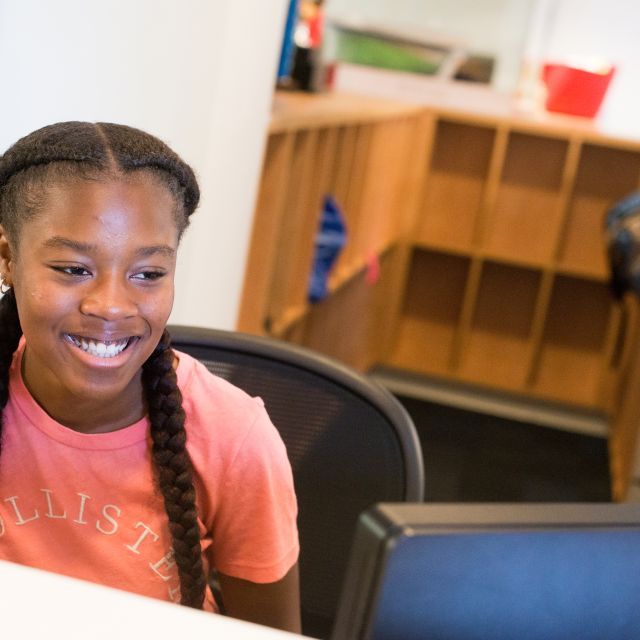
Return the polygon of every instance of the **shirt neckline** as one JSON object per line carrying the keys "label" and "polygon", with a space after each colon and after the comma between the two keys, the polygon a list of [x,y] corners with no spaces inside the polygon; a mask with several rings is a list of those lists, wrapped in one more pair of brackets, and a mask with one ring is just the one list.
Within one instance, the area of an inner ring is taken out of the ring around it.
{"label": "shirt neckline", "polygon": [[[150,425],[148,417],[144,417],[135,423],[112,432],[86,434],[74,430],[53,419],[35,400],[26,387],[21,372],[21,364],[25,346],[25,340],[23,335],[14,356],[10,371],[9,402],[13,404],[25,420],[36,429],[48,437],[62,444],[79,449],[102,450],[111,450],[130,446],[147,439]],[[177,371],[179,382],[186,376],[187,360],[183,354],[179,354],[179,360]]]}

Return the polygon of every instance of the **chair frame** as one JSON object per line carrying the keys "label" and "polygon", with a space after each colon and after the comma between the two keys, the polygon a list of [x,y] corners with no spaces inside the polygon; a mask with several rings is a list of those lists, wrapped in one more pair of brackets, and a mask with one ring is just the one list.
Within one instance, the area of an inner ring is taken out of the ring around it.
{"label": "chair frame", "polygon": [[170,324],[167,328],[172,338],[172,345],[178,350],[184,345],[196,347],[208,347],[253,355],[306,370],[315,375],[320,375],[362,397],[394,424],[405,464],[405,502],[421,502],[424,497],[424,469],[420,442],[409,414],[400,403],[389,391],[373,380],[333,359],[312,350],[277,339],[225,330]]}

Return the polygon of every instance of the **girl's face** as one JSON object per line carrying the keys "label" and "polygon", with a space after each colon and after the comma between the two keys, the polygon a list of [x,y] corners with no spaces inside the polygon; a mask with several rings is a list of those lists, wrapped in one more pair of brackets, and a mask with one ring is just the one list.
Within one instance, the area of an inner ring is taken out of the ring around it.
{"label": "girl's face", "polygon": [[51,187],[44,209],[33,219],[23,225],[15,252],[4,234],[0,235],[1,266],[14,290],[26,344],[23,375],[28,388],[45,410],[75,401],[81,406],[93,403],[141,403],[140,369],[159,341],[172,307],[174,289],[173,284],[178,236],[174,215],[175,203],[169,191],[151,179],[141,175],[127,180],[100,182],[83,181]]}

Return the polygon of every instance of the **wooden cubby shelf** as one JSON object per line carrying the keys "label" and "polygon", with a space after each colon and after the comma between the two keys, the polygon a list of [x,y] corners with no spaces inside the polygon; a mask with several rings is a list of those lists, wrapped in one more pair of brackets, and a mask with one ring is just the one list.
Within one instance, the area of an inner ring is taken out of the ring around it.
{"label": "wooden cubby shelf", "polygon": [[483,197],[496,130],[443,120],[436,122],[435,141],[424,199],[416,224],[414,239],[416,243],[438,248],[469,252],[475,244],[476,227],[481,211]]}
{"label": "wooden cubby shelf", "polygon": [[487,261],[483,266],[471,320],[463,338],[458,376],[463,380],[486,386],[524,392],[532,352],[533,316],[540,284],[540,274],[536,271]]}
{"label": "wooden cubby shelf", "polygon": [[555,280],[540,347],[540,357],[533,378],[533,388],[538,395],[561,401],[570,402],[596,408],[601,404],[600,387],[611,354],[607,348],[607,330],[612,318],[611,296],[605,284],[563,276],[558,276]]}
{"label": "wooden cubby shelf", "polygon": [[527,261],[541,267],[549,263],[552,258],[560,227],[560,213],[559,206],[563,165],[567,149],[567,141],[513,132],[509,136],[506,153],[502,161],[502,172],[498,179],[495,201],[491,210],[487,212],[487,217],[482,240],[482,246],[488,255]]}
{"label": "wooden cubby shelf", "polygon": [[420,373],[448,376],[452,375],[453,359],[459,332],[459,322],[470,265],[470,259],[454,255],[423,250],[413,252],[406,288],[406,292],[396,335],[395,343],[388,364]]}
{"label": "wooden cubby shelf", "polygon": [[[600,132],[596,123],[577,118],[485,108],[481,114],[449,97],[440,104],[415,105],[351,96],[277,93],[267,141],[238,326],[239,330],[273,335],[324,352],[364,371],[374,365],[386,365],[446,380],[600,413],[612,424],[612,469],[614,474],[629,473],[629,448],[640,420],[640,402],[630,390],[640,384],[638,313],[629,315],[610,295],[602,225],[607,210],[618,200],[640,187],[640,142]],[[330,193],[343,209],[348,241],[330,275],[327,299],[312,305],[306,299],[323,197]],[[622,497],[629,480],[615,476],[615,497]]]}
{"label": "wooden cubby shelf", "polygon": [[564,234],[559,253],[559,268],[568,273],[604,281],[608,276],[602,237],[604,214],[619,198],[637,189],[640,182],[640,152],[604,147],[599,145],[585,144],[582,150]]}

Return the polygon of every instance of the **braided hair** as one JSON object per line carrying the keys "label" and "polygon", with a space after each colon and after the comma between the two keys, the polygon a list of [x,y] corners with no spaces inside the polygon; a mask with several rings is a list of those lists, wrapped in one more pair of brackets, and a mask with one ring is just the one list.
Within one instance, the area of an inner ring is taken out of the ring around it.
{"label": "braided hair", "polygon": [[[0,157],[0,219],[15,252],[18,248],[20,232],[25,222],[38,214],[44,204],[48,186],[56,182],[111,179],[138,172],[144,172],[167,188],[174,198],[176,227],[181,236],[199,200],[199,189],[193,171],[179,156],[160,140],[140,130],[122,125],[103,123],[65,122],[44,127],[20,139]],[[152,455],[157,484],[164,499],[180,582],[181,604],[202,609],[206,584],[202,560],[191,462],[186,447],[185,414],[174,368],[169,334],[166,330],[155,350],[143,365],[142,386],[151,425]],[[2,410],[7,404],[11,361],[22,334],[15,295],[11,289],[0,299],[0,445],[2,434]]]}

